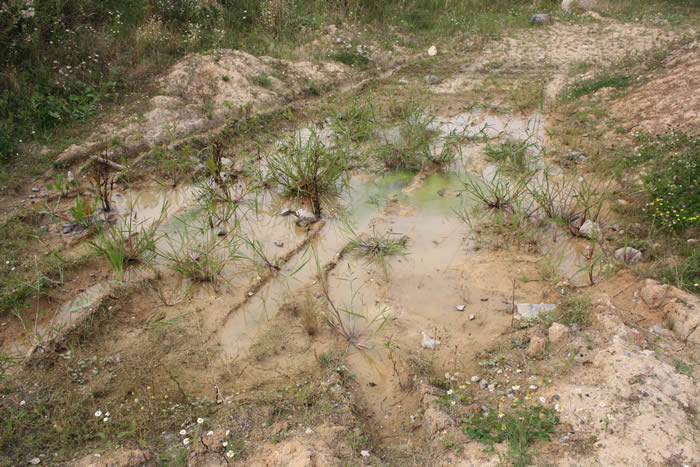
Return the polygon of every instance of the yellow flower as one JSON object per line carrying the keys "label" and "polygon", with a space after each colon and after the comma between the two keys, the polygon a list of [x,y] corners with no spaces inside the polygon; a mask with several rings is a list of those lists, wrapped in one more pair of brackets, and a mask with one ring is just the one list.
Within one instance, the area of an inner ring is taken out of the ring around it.
{"label": "yellow flower", "polygon": [[506,429],[506,427],[503,423],[501,426],[501,430],[505,431]]}
{"label": "yellow flower", "polygon": [[545,417],[544,413],[540,413],[539,416],[540,419],[543,419]]}

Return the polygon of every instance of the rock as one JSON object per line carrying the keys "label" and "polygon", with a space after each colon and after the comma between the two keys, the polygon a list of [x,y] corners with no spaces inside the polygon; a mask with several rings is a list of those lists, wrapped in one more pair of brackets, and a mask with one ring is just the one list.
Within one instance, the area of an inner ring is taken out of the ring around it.
{"label": "rock", "polygon": [[557,166],[552,166],[547,169],[547,174],[550,176],[555,177],[561,175],[562,175],[563,171],[561,167]]}
{"label": "rock", "polygon": [[306,227],[317,222],[319,219],[312,215],[299,215],[295,221],[295,224],[300,227]]}
{"label": "rock", "polygon": [[440,78],[434,75],[426,75],[424,79],[427,84],[431,85],[435,85],[440,83]]}
{"label": "rock", "polygon": [[458,305],[455,307],[457,311],[462,312],[465,310],[465,305]]}
{"label": "rock", "polygon": [[659,335],[662,334],[663,330],[658,324],[657,325],[653,325],[653,326],[649,328],[649,331],[654,333],[655,334]]}
{"label": "rock", "polygon": [[32,187],[31,190],[32,192],[36,193],[40,192],[40,188],[36,187]]}
{"label": "rock", "polygon": [[549,340],[554,344],[560,343],[567,338],[571,330],[566,326],[562,324],[558,323],[553,323],[550,327],[548,333]]}
{"label": "rock", "polygon": [[225,169],[228,169],[232,167],[233,166],[233,162],[231,159],[227,158],[223,157],[225,158],[221,158],[221,167]]}
{"label": "rock", "polygon": [[625,247],[616,250],[614,254],[615,259],[626,264],[632,265],[641,262],[642,258],[642,254],[639,250],[629,247]]}
{"label": "rock", "polygon": [[222,237],[226,236],[227,234],[228,233],[224,230],[220,230],[217,234],[217,236]]}
{"label": "rock", "polygon": [[568,160],[576,162],[578,164],[582,164],[586,162],[587,161],[587,157],[584,152],[572,151],[567,154],[566,157]]}
{"label": "rock", "polygon": [[440,340],[431,338],[431,337],[424,332],[421,332],[422,336],[422,341],[421,345],[423,348],[432,349],[434,350],[440,343]]}
{"label": "rock", "polygon": [[408,80],[404,78],[402,78],[398,80],[398,83],[404,85],[408,84]]}
{"label": "rock", "polygon": [[363,458],[367,458],[371,456],[370,455],[369,451],[365,450],[361,450],[361,452],[360,453]]}
{"label": "rock", "polygon": [[446,428],[453,425],[453,421],[447,414],[436,408],[431,406],[424,413],[423,419],[424,421],[423,425],[429,437],[432,436],[440,432]]}
{"label": "rock", "polygon": [[700,344],[700,299],[690,294],[674,288],[672,290],[675,297],[663,308],[666,319],[671,320],[673,333],[683,340],[695,344]]}
{"label": "rock", "polygon": [[470,321],[475,319],[475,315],[474,314],[470,314],[469,317],[469,319]]}
{"label": "rock", "polygon": [[597,7],[597,0],[563,0],[561,6],[563,10],[568,12],[572,12],[577,9],[586,10],[586,11],[596,9]]}
{"label": "rock", "polygon": [[279,241],[275,241],[273,242],[276,247],[282,248],[284,245],[284,243]]}
{"label": "rock", "polygon": [[663,285],[654,280],[648,279],[643,282],[643,283],[640,295],[643,301],[650,307],[660,307],[664,302],[669,290],[669,285]]}
{"label": "rock", "polygon": [[480,381],[481,378],[478,376],[472,376],[471,378],[471,382],[477,383],[476,382]]}
{"label": "rock", "polygon": [[542,14],[537,14],[533,15],[530,21],[530,25],[540,24],[544,25],[548,24],[552,24],[553,20],[552,15],[547,13],[548,14],[540,13]]}
{"label": "rock", "polygon": [[282,210],[279,215],[282,217],[285,217],[293,214],[293,215],[297,216],[297,212],[290,208],[286,208]]}
{"label": "rock", "polygon": [[535,318],[541,313],[550,312],[556,309],[556,304],[516,304],[516,319],[526,318]]}
{"label": "rock", "polygon": [[531,339],[527,351],[528,356],[533,357],[533,358],[542,355],[546,348],[547,341],[544,337],[536,336]]}
{"label": "rock", "polygon": [[599,238],[601,234],[600,226],[596,223],[588,219],[580,226],[579,231],[579,235],[585,238]]}
{"label": "rock", "polygon": [[27,463],[34,465],[40,464],[41,460],[38,458],[33,458]]}
{"label": "rock", "polygon": [[630,205],[628,204],[630,203],[623,199],[617,199],[616,202],[617,205],[620,206],[625,206]]}
{"label": "rock", "polygon": [[429,56],[433,56],[437,55],[437,49],[435,46],[431,46],[428,50],[428,54]]}
{"label": "rock", "polygon": [[97,457],[91,454],[69,464],[74,467],[136,467],[158,465],[159,456],[150,451],[142,450],[122,450],[103,457]]}
{"label": "rock", "polygon": [[67,174],[67,180],[70,185],[74,185],[76,184],[76,180],[74,175],[72,171],[68,169]]}

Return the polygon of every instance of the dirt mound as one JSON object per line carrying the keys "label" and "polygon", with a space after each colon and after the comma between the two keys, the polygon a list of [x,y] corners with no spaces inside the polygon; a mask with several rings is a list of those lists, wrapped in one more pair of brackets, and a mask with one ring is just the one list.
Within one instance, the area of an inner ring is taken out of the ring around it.
{"label": "dirt mound", "polygon": [[293,62],[265,57],[258,57],[239,51],[222,49],[206,54],[190,54],[175,64],[158,80],[161,94],[152,98],[142,118],[131,118],[125,126],[123,120],[116,119],[103,125],[80,145],[69,146],[58,158],[60,162],[71,163],[100,151],[108,151],[118,157],[128,157],[147,150],[152,146],[221,126],[227,117],[246,117],[252,112],[284,103],[310,89],[317,90],[343,77],[344,67],[339,64],[325,63]]}
{"label": "dirt mound", "polygon": [[672,53],[665,61],[661,73],[655,78],[626,95],[611,106],[611,112],[625,119],[624,128],[636,132],[663,133],[672,128],[692,133],[697,132],[700,127],[700,71],[700,58],[697,41]]}

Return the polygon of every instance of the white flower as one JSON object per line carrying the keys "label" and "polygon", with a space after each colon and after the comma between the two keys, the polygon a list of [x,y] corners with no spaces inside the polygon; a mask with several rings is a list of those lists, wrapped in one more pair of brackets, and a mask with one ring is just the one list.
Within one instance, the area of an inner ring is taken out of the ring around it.
{"label": "white flower", "polygon": [[563,410],[563,409],[561,405],[557,403],[554,408],[558,412],[562,412]]}
{"label": "white flower", "polygon": [[230,433],[230,430],[226,430],[225,435],[225,437],[228,437]]}
{"label": "white flower", "polygon": [[204,421],[204,419],[200,417],[200,418],[197,419],[197,424],[202,424]]}
{"label": "white flower", "polygon": [[19,404],[20,406],[24,406],[26,403],[26,401],[25,400],[21,400]]}
{"label": "white flower", "polygon": [[186,435],[186,433],[187,433],[185,429],[181,429],[183,430],[180,430],[179,434],[182,436]]}
{"label": "white flower", "polygon": [[215,433],[213,432],[215,431],[211,430],[207,432],[207,436],[211,436]]}
{"label": "white flower", "polygon": [[234,451],[230,450],[226,452],[226,456],[230,458],[231,458],[235,455]]}
{"label": "white flower", "polygon": [[106,412],[105,415],[105,416],[109,417],[110,416],[110,412]]}
{"label": "white flower", "polygon": [[185,445],[189,445],[190,443],[190,438],[184,438],[183,440],[183,444]]}
{"label": "white flower", "polygon": [[504,417],[504,413],[500,412],[499,411],[498,418],[502,418]]}
{"label": "white flower", "polygon": [[453,390],[451,389],[447,391],[447,395],[451,395],[453,394]]}
{"label": "white flower", "polygon": [[529,388],[533,390],[538,388],[537,387],[536,385],[535,385],[530,385]]}
{"label": "white flower", "polygon": [[539,397],[540,404],[541,403],[543,404],[547,402],[546,401],[545,397],[541,397],[543,396]]}
{"label": "white flower", "polygon": [[456,405],[456,401],[452,400],[451,403],[451,405],[454,405],[452,406]]}
{"label": "white flower", "polygon": [[94,414],[94,416],[98,418],[101,417],[102,417],[102,412],[99,410],[97,410]]}
{"label": "white flower", "polygon": [[109,421],[109,417],[104,417],[103,420],[104,423],[107,423]]}
{"label": "white flower", "polygon": [[514,385],[513,384],[512,388],[515,392],[516,391],[520,389],[520,386],[518,385]]}
{"label": "white flower", "polygon": [[606,405],[607,404],[603,401],[602,401],[599,403],[600,407],[605,407]]}
{"label": "white flower", "polygon": [[222,442],[222,446],[225,447],[229,446],[228,445],[228,443],[229,442],[226,441]]}
{"label": "white flower", "polygon": [[608,413],[606,417],[608,421],[613,421],[614,419],[613,415]]}

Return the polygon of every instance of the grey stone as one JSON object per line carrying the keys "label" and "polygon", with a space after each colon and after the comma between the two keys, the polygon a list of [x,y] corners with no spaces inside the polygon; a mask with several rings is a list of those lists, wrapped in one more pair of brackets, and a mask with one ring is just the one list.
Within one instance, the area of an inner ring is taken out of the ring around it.
{"label": "grey stone", "polygon": [[470,321],[475,319],[475,315],[471,314],[470,313],[469,318]]}
{"label": "grey stone", "polygon": [[585,238],[599,238],[601,234],[600,226],[596,223],[588,219],[580,226],[579,231],[579,235]]}
{"label": "grey stone", "polygon": [[535,318],[541,313],[550,312],[556,309],[556,304],[517,304],[516,309],[517,313],[515,317],[519,319],[522,318]]}
{"label": "grey stone", "polygon": [[426,83],[430,85],[435,85],[440,83],[440,78],[434,75],[428,75],[424,78],[426,82]]}
{"label": "grey stone", "polygon": [[293,215],[297,216],[297,212],[290,208],[286,208],[282,210],[279,215],[282,217],[285,217],[293,214]]}
{"label": "grey stone", "polygon": [[284,246],[284,243],[280,241],[275,241],[274,244],[275,246],[280,248]]}
{"label": "grey stone", "polygon": [[658,325],[653,325],[649,330],[655,334],[660,335],[663,331],[663,329]]}
{"label": "grey stone", "polygon": [[629,247],[625,247],[615,250],[614,256],[616,260],[624,263],[632,265],[641,262],[642,258],[642,253],[638,250],[634,248]]}
{"label": "grey stone", "polygon": [[421,346],[424,348],[430,349],[434,349],[440,344],[440,340],[431,338],[431,337],[424,332],[422,332],[422,339]]}
{"label": "grey stone", "polygon": [[455,307],[457,311],[462,312],[465,310],[465,305],[458,305]]}
{"label": "grey stone", "polygon": [[231,159],[227,158],[223,157],[225,158],[221,158],[221,164],[222,168],[227,169],[233,166],[233,162]]}
{"label": "grey stone", "polygon": [[530,343],[527,349],[528,356],[532,357],[536,357],[542,354],[546,348],[546,340],[544,337],[536,336],[530,339]]}
{"label": "grey stone", "polygon": [[69,184],[74,185],[76,184],[76,180],[74,175],[72,171],[68,169],[67,174],[67,180]]}
{"label": "grey stone", "polygon": [[36,187],[32,187],[31,191],[35,193],[38,193],[40,190],[40,188]]}
{"label": "grey stone", "polygon": [[547,169],[547,174],[550,176],[558,176],[562,174],[563,172],[563,170],[558,166],[552,166]]}
{"label": "grey stone", "polygon": [[550,24],[553,22],[552,15],[550,14],[540,13],[542,14],[537,14],[533,15],[530,21],[531,26],[532,25],[539,24]]}

